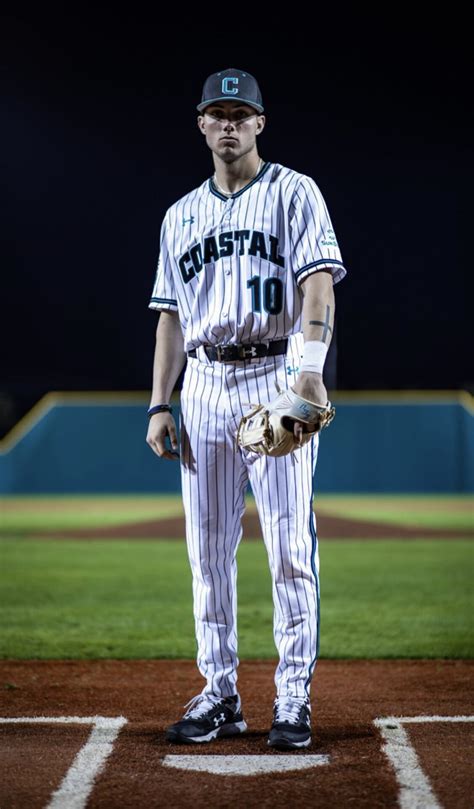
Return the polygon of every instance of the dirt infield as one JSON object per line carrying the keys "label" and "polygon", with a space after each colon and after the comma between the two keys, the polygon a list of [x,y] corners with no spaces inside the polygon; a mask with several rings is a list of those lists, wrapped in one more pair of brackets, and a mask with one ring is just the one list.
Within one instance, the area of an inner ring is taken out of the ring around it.
{"label": "dirt infield", "polygon": [[[400,524],[395,525],[373,521],[343,518],[327,514],[317,516],[318,537],[325,539],[401,539],[405,540],[422,539],[439,539],[474,538],[473,534],[466,529],[425,527]],[[29,538],[96,539],[115,539],[119,538],[160,540],[161,539],[183,539],[185,535],[185,522],[183,516],[109,526],[53,530],[23,530],[22,534]],[[246,513],[243,519],[244,538],[257,539],[262,535],[257,513]]]}
{"label": "dirt infield", "polygon": [[[319,661],[313,682],[313,744],[307,750],[287,755],[270,751],[266,743],[273,697],[274,662],[242,662],[239,681],[248,732],[237,739],[221,740],[205,746],[180,747],[164,741],[165,727],[183,713],[183,705],[202,688],[202,682],[192,661],[155,661],[4,661],[0,663],[2,702],[0,732],[0,806],[14,809],[43,807],[53,793],[71,787],[77,800],[83,792],[88,809],[127,807],[260,807],[317,806],[322,809],[396,807],[408,776],[408,806],[472,807],[473,790],[471,761],[474,664],[468,661]],[[250,767],[248,756],[256,757],[277,771],[256,775],[222,775],[225,766]],[[217,755],[217,775],[174,768],[184,766],[179,756],[190,756],[191,766],[209,766]],[[393,735],[400,760],[397,776],[383,745]],[[78,722],[83,716],[98,723],[94,744],[86,746],[92,725]],[[283,765],[295,767],[294,761],[308,769],[282,771]],[[21,724],[3,720],[23,718]],[[427,790],[436,802],[428,804]],[[87,778],[96,765],[96,777]],[[104,756],[100,768],[95,758]]]}

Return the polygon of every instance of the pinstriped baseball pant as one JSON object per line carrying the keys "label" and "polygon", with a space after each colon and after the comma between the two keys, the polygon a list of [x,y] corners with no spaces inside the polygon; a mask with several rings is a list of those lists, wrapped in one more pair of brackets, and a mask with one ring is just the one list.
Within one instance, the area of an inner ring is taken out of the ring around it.
{"label": "pinstriped baseball pant", "polygon": [[278,458],[262,457],[236,447],[234,437],[240,419],[252,403],[265,403],[276,396],[275,378],[282,390],[294,384],[295,372],[287,370],[298,366],[302,345],[302,333],[291,337],[287,355],[230,363],[210,362],[200,347],[197,358],[189,358],[183,382],[180,421],[182,491],[186,522],[186,539],[193,580],[193,595],[198,669],[206,680],[205,692],[224,697],[236,693],[238,659],[237,652],[237,574],[236,553],[242,534],[241,520],[245,509],[245,493],[249,479],[255,499],[271,571],[274,614],[274,638],[279,660],[275,675],[276,694],[302,696],[308,694],[319,647],[319,559],[315,516],[312,509],[313,479],[317,459],[318,435],[293,455]]}

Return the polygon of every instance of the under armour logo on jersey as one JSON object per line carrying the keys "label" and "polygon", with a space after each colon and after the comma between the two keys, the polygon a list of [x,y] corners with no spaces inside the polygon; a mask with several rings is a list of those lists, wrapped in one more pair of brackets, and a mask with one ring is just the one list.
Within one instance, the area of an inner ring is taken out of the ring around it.
{"label": "under armour logo on jersey", "polygon": [[[238,87],[237,87],[239,80],[237,77],[227,77],[222,80],[222,93],[225,94],[234,95],[238,93]],[[231,85],[232,83],[236,85],[233,88]]]}
{"label": "under armour logo on jersey", "polygon": [[226,714],[222,713],[220,714],[214,718],[214,723],[216,727],[225,722],[225,715]]}
{"label": "under armour logo on jersey", "polygon": [[299,366],[287,366],[287,371],[288,375],[290,375],[299,373]]}
{"label": "under armour logo on jersey", "polygon": [[182,224],[183,228],[186,224],[186,223],[193,224],[195,220],[195,218],[192,214],[189,219],[187,219],[184,217],[183,216]]}

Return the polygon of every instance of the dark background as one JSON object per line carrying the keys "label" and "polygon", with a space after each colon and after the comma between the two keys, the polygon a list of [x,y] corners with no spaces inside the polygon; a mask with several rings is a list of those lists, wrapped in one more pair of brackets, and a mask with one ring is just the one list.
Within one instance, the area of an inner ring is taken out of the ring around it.
{"label": "dark background", "polygon": [[326,199],[348,274],[335,288],[337,312],[337,384],[340,389],[473,389],[470,301],[468,297],[467,208],[473,180],[467,117],[471,104],[466,20],[458,16],[415,20],[408,14],[339,13],[324,17],[315,5],[311,22],[299,7],[299,19],[259,19],[243,7],[221,7],[221,13],[190,17],[184,5],[174,19],[164,24],[138,6],[128,15],[97,10],[86,16],[72,10],[67,17],[36,12],[2,17],[2,77],[1,148],[2,193],[0,435],[48,390],[149,390],[157,315],[147,308],[155,273],[161,221],[167,207],[213,173],[212,157],[195,123],[205,77],[218,70],[236,66],[258,77],[268,123],[258,143],[260,156],[314,177]]}

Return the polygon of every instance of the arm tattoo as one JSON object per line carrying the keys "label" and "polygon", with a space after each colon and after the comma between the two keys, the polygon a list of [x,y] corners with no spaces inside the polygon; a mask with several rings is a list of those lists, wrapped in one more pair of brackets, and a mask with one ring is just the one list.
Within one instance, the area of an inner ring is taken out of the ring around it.
{"label": "arm tattoo", "polygon": [[332,335],[332,329],[329,324],[330,320],[330,307],[328,304],[326,307],[326,316],[325,321],[311,320],[309,321],[309,325],[319,325],[323,327],[322,341],[326,343],[326,339],[328,332]]}

